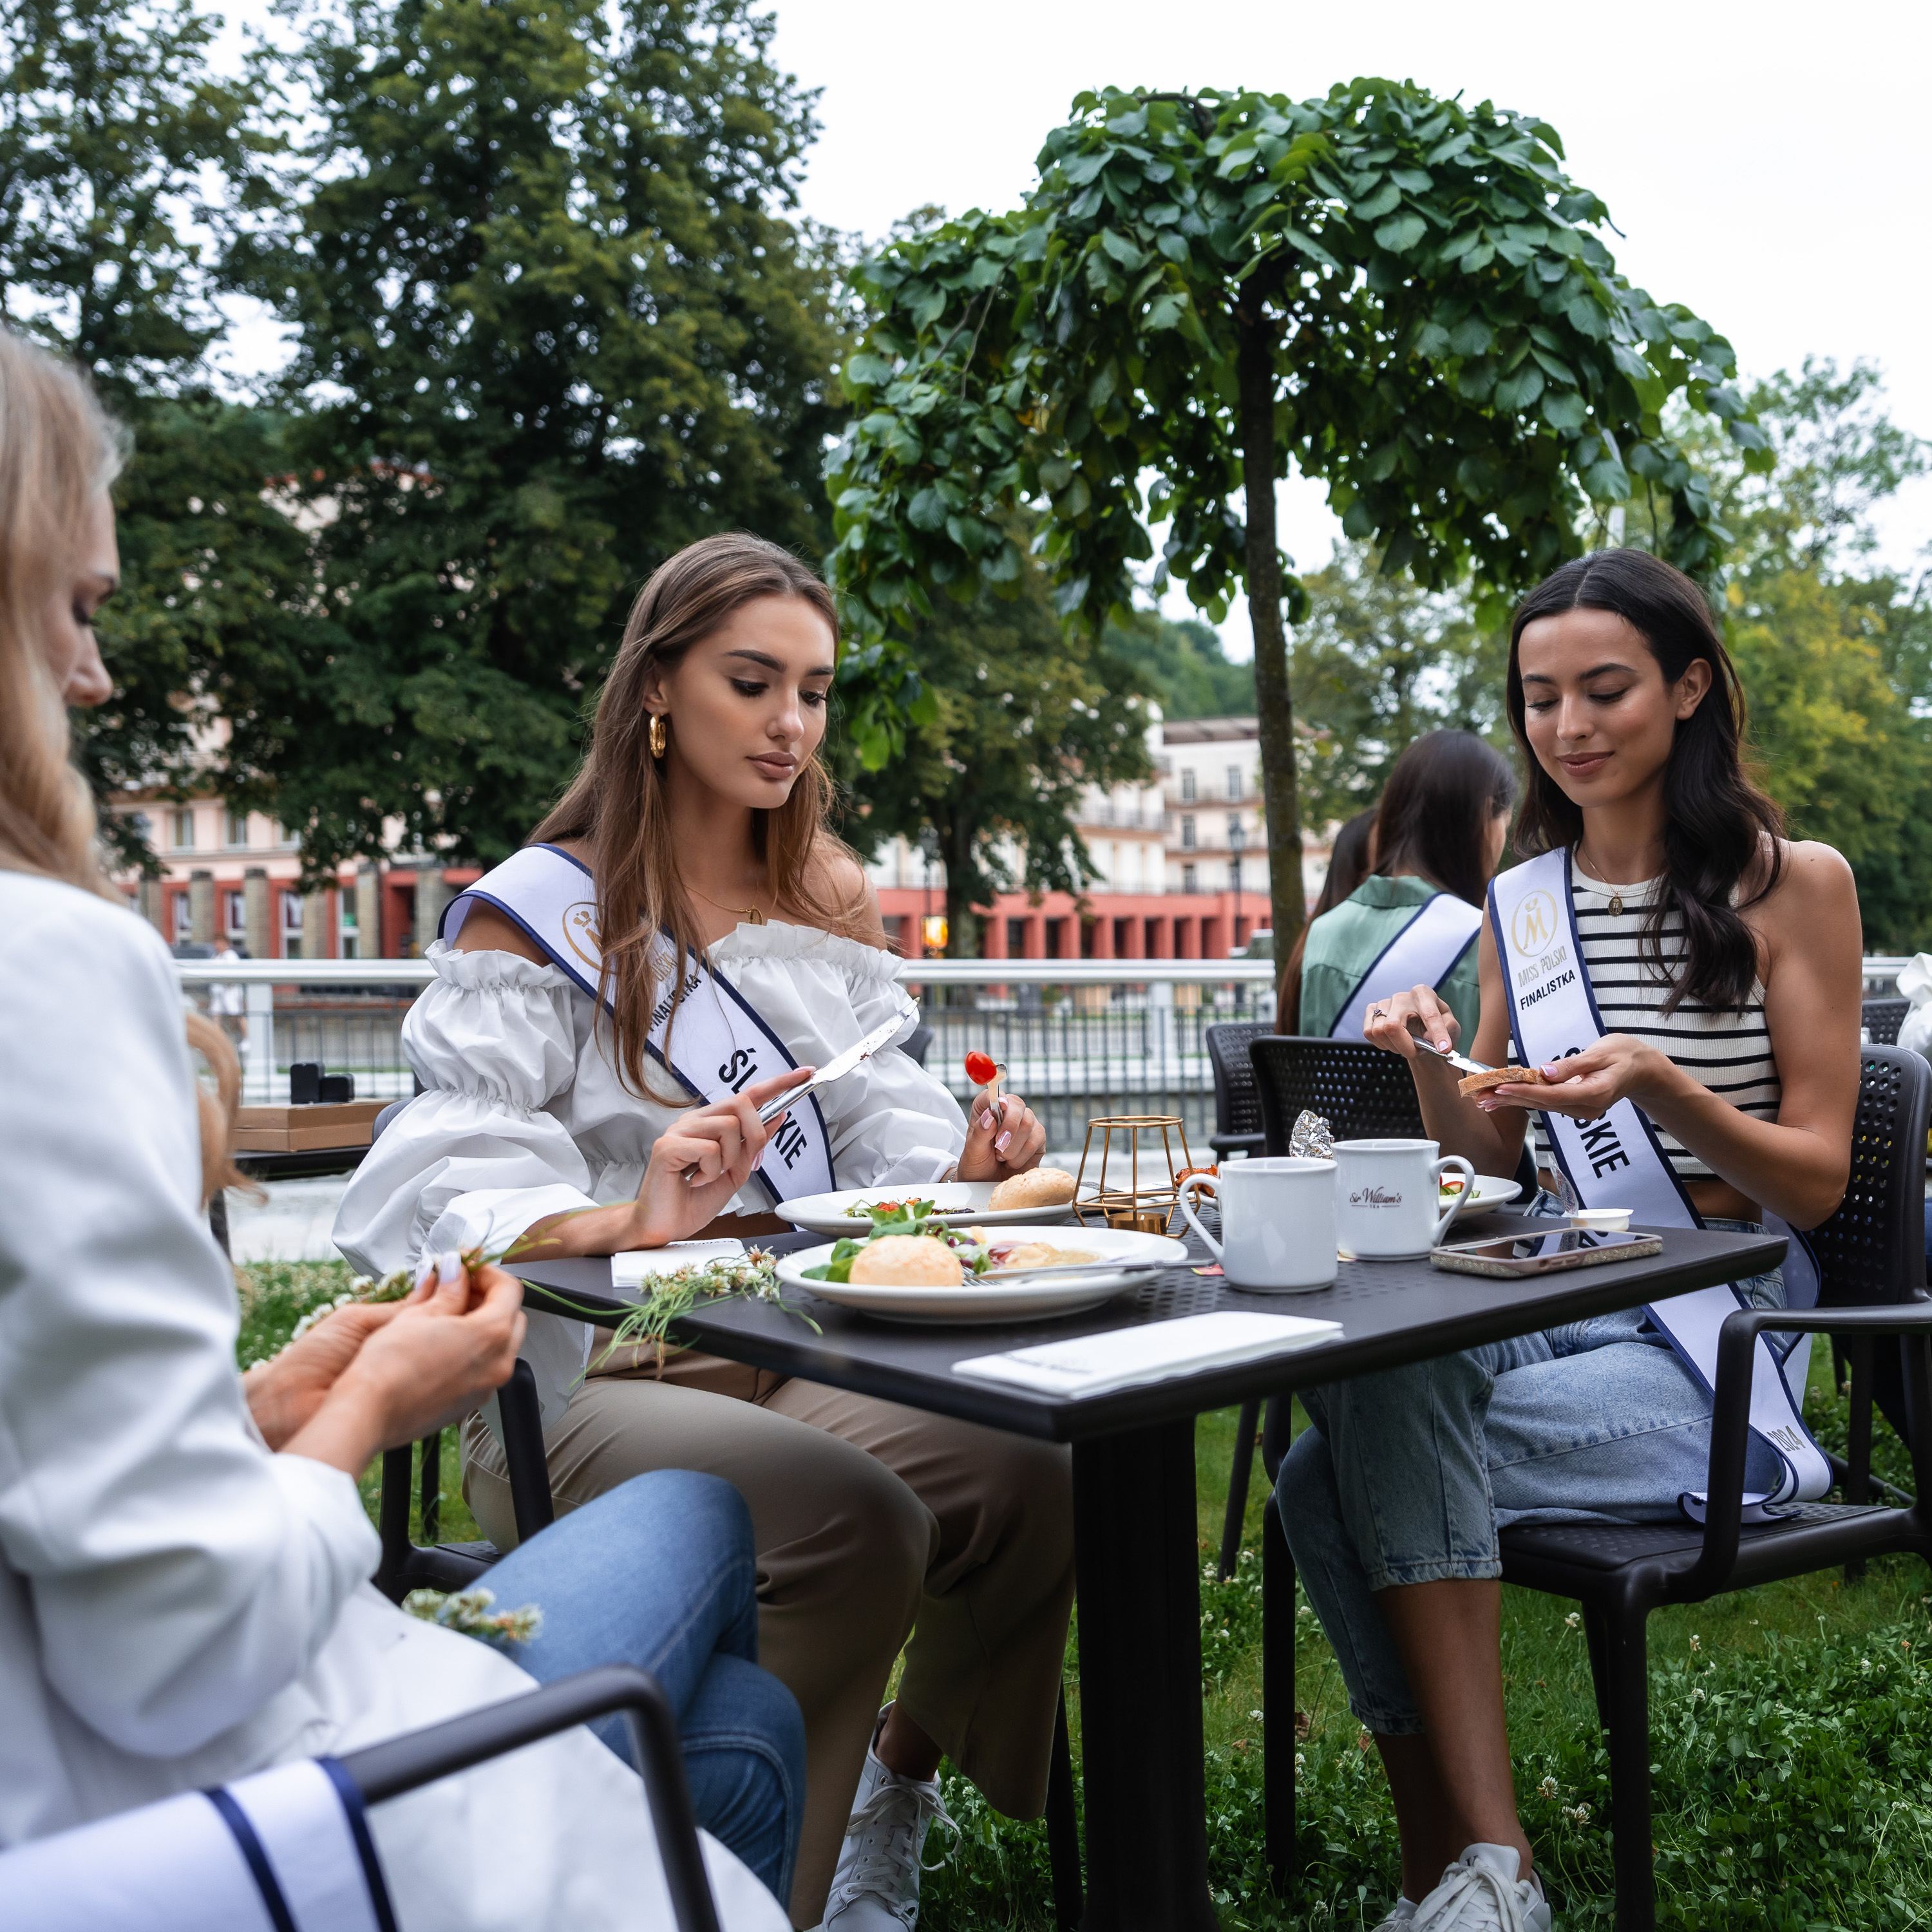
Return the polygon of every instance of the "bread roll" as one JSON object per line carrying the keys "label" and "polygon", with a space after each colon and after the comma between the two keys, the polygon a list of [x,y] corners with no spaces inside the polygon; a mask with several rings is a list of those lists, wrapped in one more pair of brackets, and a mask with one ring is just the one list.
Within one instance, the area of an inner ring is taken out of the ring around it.
{"label": "bread roll", "polygon": [[1074,1176],[1058,1168],[1039,1167],[1007,1178],[995,1185],[988,1204],[989,1211],[997,1211],[1056,1206],[1070,1203],[1075,1197],[1076,1184]]}
{"label": "bread roll", "polygon": [[1507,1065],[1483,1073],[1469,1075],[1459,1082],[1459,1094],[1466,1098],[1508,1083],[1532,1084],[1549,1084],[1538,1069]]}
{"label": "bread roll", "polygon": [[928,1236],[893,1235],[868,1242],[852,1261],[848,1280],[854,1285],[943,1288],[962,1286],[964,1276],[962,1264],[950,1246]]}

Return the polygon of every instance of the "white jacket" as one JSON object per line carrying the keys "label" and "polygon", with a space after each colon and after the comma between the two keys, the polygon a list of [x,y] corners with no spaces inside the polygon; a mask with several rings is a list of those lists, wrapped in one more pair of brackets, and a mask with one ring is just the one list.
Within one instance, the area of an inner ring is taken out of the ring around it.
{"label": "white jacket", "polygon": [[[486,1646],[406,1618],[368,1586],[378,1545],[350,1477],[307,1458],[269,1454],[251,1427],[233,1361],[238,1317],[233,1277],[202,1218],[193,1080],[176,976],[158,935],[130,913],[68,886],[0,870],[0,1846],[299,1756],[352,1749],[527,1689],[529,1676]],[[581,1730],[374,1810],[370,1820],[405,1932],[670,1924],[639,1780]],[[743,1866],[708,1840],[706,1849],[726,1924],[780,1932],[784,1915]]]}

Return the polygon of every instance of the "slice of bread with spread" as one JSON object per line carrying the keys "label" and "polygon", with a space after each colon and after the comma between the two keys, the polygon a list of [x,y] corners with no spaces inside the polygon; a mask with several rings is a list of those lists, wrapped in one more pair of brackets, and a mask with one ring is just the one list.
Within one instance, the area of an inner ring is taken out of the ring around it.
{"label": "slice of bread with spread", "polygon": [[1466,1076],[1459,1083],[1459,1094],[1466,1098],[1508,1083],[1534,1084],[1549,1084],[1539,1069],[1516,1066],[1507,1066]]}

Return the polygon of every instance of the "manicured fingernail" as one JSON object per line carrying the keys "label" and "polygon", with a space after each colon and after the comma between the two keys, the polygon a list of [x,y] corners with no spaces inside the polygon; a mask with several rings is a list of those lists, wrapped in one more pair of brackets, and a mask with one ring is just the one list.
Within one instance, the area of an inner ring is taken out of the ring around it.
{"label": "manicured fingernail", "polygon": [[1438,1038],[1434,1043],[1438,1050],[1446,1052],[1450,1049],[1450,1042],[1447,1036]]}
{"label": "manicured fingernail", "polygon": [[453,1251],[446,1251],[437,1257],[436,1264],[439,1282],[442,1286],[454,1286],[463,1280],[464,1270],[460,1252]]}
{"label": "manicured fingernail", "polygon": [[1478,1099],[1477,1104],[1480,1110],[1487,1114],[1496,1111],[1497,1103],[1487,1097],[1481,1097]]}
{"label": "manicured fingernail", "polygon": [[995,1124],[995,1116],[989,1108],[982,1112],[979,1124],[982,1130],[990,1131]]}
{"label": "manicured fingernail", "polygon": [[416,1273],[415,1286],[419,1291],[439,1276],[440,1257],[428,1255],[421,1262]]}
{"label": "manicured fingernail", "polygon": [[1556,1064],[1550,1064],[1542,1066],[1538,1070],[1546,1079],[1554,1080],[1560,1076],[1561,1069]]}
{"label": "manicured fingernail", "polygon": [[1010,1132],[1001,1134],[994,1142],[995,1151],[1003,1154],[1006,1151],[1011,1143],[1012,1136]]}

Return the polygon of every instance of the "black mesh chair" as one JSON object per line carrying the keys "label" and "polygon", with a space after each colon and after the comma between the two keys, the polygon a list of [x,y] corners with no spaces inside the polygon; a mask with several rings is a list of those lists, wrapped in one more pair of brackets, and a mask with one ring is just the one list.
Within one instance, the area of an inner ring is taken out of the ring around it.
{"label": "black mesh chair", "polygon": [[1422,1136],[1424,1128],[1412,1078],[1405,1060],[1368,1043],[1318,1037],[1264,1034],[1249,1046],[1268,1155],[1286,1155],[1293,1124],[1301,1111],[1312,1111],[1329,1120],[1336,1139]]}
{"label": "black mesh chair", "polygon": [[[1932,1493],[1932,1455],[1922,1421],[1932,1410],[1926,1338],[1932,1333],[1932,1300],[1926,1298],[1922,1201],[1932,1070],[1920,1056],[1890,1046],[1864,1048],[1851,1178],[1843,1205],[1811,1238],[1822,1267],[1821,1306],[1809,1312],[1739,1310],[1722,1328],[1714,1403],[1706,1523],[1517,1526],[1501,1538],[1505,1580],[1581,1603],[1601,1724],[1609,1735],[1617,1924],[1622,1932],[1647,1932],[1654,1925],[1646,1623],[1649,1611],[1892,1552],[1914,1553],[1932,1563],[1932,1516],[1910,1496],[1888,1508],[1866,1502],[1870,1421],[1870,1346],[1880,1337],[1903,1336],[1904,1389],[1915,1480],[1920,1498]],[[1833,1462],[1847,1502],[1800,1505],[1774,1523],[1741,1524],[1753,1346],[1760,1331],[1826,1331],[1849,1342],[1854,1364],[1852,1463]]]}
{"label": "black mesh chair", "polygon": [[1209,1143],[1218,1160],[1237,1154],[1258,1155],[1264,1150],[1266,1140],[1254,1072],[1249,1052],[1250,1042],[1271,1032],[1265,1024],[1223,1023],[1208,1027],[1204,1034],[1214,1081],[1216,1128]]}
{"label": "black mesh chair", "polygon": [[1896,1045],[1904,1020],[1910,1010],[1910,1003],[1907,999],[1886,998],[1865,1000],[1862,1004],[1862,1023],[1872,1044]]}

